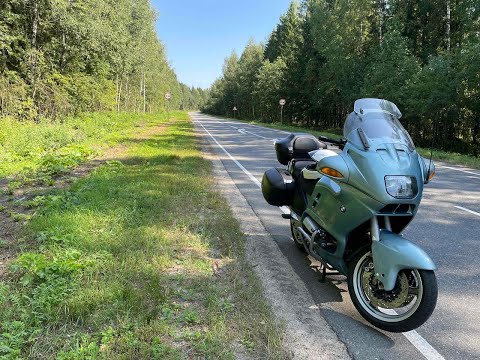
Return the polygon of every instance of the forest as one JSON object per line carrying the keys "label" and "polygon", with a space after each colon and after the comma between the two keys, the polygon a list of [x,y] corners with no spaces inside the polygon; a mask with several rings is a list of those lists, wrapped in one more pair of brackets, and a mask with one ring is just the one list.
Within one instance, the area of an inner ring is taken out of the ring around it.
{"label": "forest", "polygon": [[157,14],[148,0],[129,1],[125,0],[2,0],[0,6],[0,117],[9,117],[22,121],[62,121],[65,117],[87,112],[115,111],[122,112],[155,112],[166,107],[164,95],[167,91],[172,93],[170,108],[175,109],[196,109],[205,102],[207,93],[201,89],[189,87],[179,82],[174,71],[168,62],[164,45],[157,37],[155,26]]}
{"label": "forest", "polygon": [[[280,122],[280,98],[287,100],[283,112],[283,122],[327,130],[341,128],[346,115],[353,110],[354,100],[364,97],[384,98],[396,103],[403,114],[402,122],[409,131],[417,146],[425,146],[479,156],[480,146],[480,9],[477,0],[305,0],[292,3],[264,44],[250,41],[239,57],[235,52],[225,59],[222,76],[211,87],[211,96],[203,111],[210,113],[266,122]],[[238,111],[233,113],[234,105]]]}

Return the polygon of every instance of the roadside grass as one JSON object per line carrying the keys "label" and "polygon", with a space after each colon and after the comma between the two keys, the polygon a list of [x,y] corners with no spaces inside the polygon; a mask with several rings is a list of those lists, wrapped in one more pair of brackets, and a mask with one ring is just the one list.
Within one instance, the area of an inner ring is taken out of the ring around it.
{"label": "roadside grass", "polygon": [[85,178],[77,180],[69,189],[61,190],[37,200],[39,208],[26,227],[21,239],[23,251],[11,265],[9,274],[0,281],[0,357],[9,358],[106,359],[234,359],[237,353],[248,353],[254,358],[279,359],[288,357],[282,349],[282,326],[276,322],[270,309],[263,297],[260,284],[244,257],[244,237],[225,200],[216,192],[210,163],[202,158],[191,123],[186,114],[176,113],[176,119],[169,122],[162,116],[149,123],[164,126],[147,137],[122,137],[127,150],[122,156],[99,167]]}
{"label": "roadside grass", "polygon": [[14,119],[7,117],[1,119],[0,144],[0,178],[9,177],[9,191],[12,191],[26,183],[38,181],[48,185],[53,185],[52,178],[66,172],[70,169],[96,155],[105,148],[115,145],[125,136],[135,130],[136,127],[142,127],[155,120],[155,114],[101,113],[92,113],[65,119],[63,122],[54,123],[50,122],[20,122]]}
{"label": "roadside grass", "polygon": [[[476,169],[480,169],[480,157],[476,157],[472,155],[468,155],[451,152],[447,152],[439,150],[433,150],[433,154],[432,158],[435,160],[453,164],[463,165],[472,168]],[[430,149],[424,148],[420,148],[416,148],[420,155],[426,158],[430,158]]]}
{"label": "roadside grass", "polygon": [[[250,121],[227,118],[226,119],[270,128],[292,132],[307,132],[317,136],[321,135],[335,139],[342,137],[344,137],[340,129],[328,129],[324,131],[314,130],[313,129],[294,125],[270,123],[265,123],[257,121]],[[433,159],[438,161],[470,167],[476,169],[480,169],[480,157],[452,152],[449,152],[433,149]],[[430,157],[430,149],[417,147],[416,149],[421,156],[428,158]]]}

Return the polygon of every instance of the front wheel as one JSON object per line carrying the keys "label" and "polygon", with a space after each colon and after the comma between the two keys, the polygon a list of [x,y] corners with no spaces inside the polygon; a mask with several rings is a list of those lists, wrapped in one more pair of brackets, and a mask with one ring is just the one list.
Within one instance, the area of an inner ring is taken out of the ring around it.
{"label": "front wheel", "polygon": [[430,316],[435,308],[438,292],[436,278],[434,272],[429,270],[405,269],[399,272],[394,289],[390,291],[383,290],[382,284],[374,275],[374,269],[372,255],[369,249],[365,249],[351,264],[347,278],[349,293],[355,307],[366,320],[378,328],[391,332],[404,332],[412,330],[422,325]]}

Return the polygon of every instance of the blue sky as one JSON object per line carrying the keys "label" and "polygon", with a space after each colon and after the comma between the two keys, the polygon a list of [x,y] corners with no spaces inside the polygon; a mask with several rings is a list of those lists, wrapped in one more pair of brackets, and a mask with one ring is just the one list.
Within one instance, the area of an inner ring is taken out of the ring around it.
{"label": "blue sky", "polygon": [[280,16],[285,13],[291,0],[244,0],[240,1],[226,0],[152,0],[153,5],[159,13],[159,19],[157,23],[157,30],[159,37],[166,46],[169,60],[180,81],[190,86],[209,87],[216,78],[220,76],[224,60],[234,49],[240,55],[249,39],[253,38],[256,42],[265,42],[269,35],[276,25]]}

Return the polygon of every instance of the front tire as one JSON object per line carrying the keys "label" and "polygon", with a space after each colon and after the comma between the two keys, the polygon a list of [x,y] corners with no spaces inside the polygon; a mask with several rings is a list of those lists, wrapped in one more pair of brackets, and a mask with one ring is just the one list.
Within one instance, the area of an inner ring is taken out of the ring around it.
{"label": "front tire", "polygon": [[374,276],[373,262],[370,249],[365,249],[352,262],[349,268],[347,280],[350,297],[358,312],[371,324],[381,329],[391,332],[404,332],[412,330],[420,326],[427,321],[435,308],[438,294],[437,283],[434,272],[429,270],[405,269],[399,272],[395,288],[391,291],[382,290],[382,285]]}

